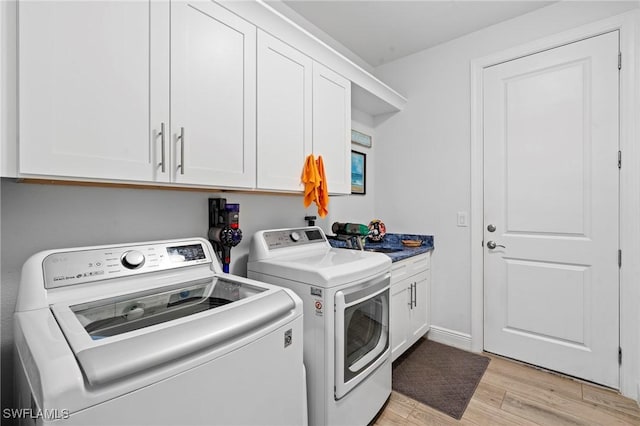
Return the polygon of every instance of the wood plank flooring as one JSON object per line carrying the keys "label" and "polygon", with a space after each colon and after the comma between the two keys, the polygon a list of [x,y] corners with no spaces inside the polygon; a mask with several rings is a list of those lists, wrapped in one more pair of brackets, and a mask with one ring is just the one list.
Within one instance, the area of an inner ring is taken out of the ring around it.
{"label": "wood plank flooring", "polygon": [[633,425],[640,426],[640,409],[635,401],[624,397],[613,391],[544,371],[522,364],[491,355],[485,354],[490,357],[491,361],[461,420],[456,420],[434,409],[393,391],[391,397],[384,410],[375,422],[373,426],[436,425]]}

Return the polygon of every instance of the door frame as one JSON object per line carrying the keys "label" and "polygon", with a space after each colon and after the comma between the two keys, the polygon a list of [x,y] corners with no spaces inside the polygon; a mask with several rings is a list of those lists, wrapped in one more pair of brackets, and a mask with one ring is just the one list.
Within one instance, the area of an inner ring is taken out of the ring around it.
{"label": "door frame", "polygon": [[640,359],[640,328],[637,324],[640,317],[640,287],[634,277],[640,276],[640,224],[638,220],[640,213],[640,145],[637,141],[640,134],[640,126],[634,118],[640,116],[640,85],[636,81],[640,76],[640,43],[635,41],[640,38],[640,9],[625,13],[471,61],[470,67],[471,85],[471,207],[470,220],[471,266],[471,351],[480,352],[484,349],[484,286],[483,269],[484,249],[482,245],[484,216],[483,195],[484,178],[483,161],[483,72],[484,68],[602,34],[618,30],[622,57],[619,88],[620,149],[622,153],[622,167],[620,172],[619,225],[622,266],[620,270],[620,346],[623,351],[623,360],[620,369],[620,390],[622,394],[640,401],[640,362],[634,360]]}

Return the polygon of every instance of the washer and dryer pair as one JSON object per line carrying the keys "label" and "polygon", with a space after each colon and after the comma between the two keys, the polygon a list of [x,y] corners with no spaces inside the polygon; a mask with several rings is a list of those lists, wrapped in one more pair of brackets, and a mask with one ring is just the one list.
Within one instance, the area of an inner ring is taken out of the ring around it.
{"label": "washer and dryer pair", "polygon": [[245,425],[364,425],[371,421],[392,392],[389,329],[389,305],[390,259],[382,254],[332,248],[320,227],[260,231],[253,237],[248,266],[249,279],[223,273],[209,242],[200,238],[53,250],[35,254],[24,264],[14,318],[18,409],[12,412],[25,424],[87,425],[91,424],[182,425],[198,424]]}

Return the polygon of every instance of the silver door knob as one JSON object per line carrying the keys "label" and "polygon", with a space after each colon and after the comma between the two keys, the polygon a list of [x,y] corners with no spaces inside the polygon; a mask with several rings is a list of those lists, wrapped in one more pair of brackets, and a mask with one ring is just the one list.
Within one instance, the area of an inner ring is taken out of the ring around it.
{"label": "silver door knob", "polygon": [[488,232],[495,232],[496,230],[496,229],[495,225],[491,224],[490,223],[487,227]]}
{"label": "silver door knob", "polygon": [[503,245],[498,244],[493,241],[488,241],[487,243],[487,247],[492,250],[498,247],[505,248],[507,248]]}

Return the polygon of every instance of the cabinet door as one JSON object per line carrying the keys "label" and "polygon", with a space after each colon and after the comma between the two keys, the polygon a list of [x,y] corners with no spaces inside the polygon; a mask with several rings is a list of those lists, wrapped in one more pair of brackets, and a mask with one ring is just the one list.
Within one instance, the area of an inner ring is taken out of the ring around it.
{"label": "cabinet door", "polygon": [[297,50],[264,32],[258,30],[257,111],[257,186],[262,189],[283,190],[301,190],[300,177],[305,157],[312,152],[311,140],[312,136],[311,114],[312,102],[312,60]]}
{"label": "cabinet door", "polygon": [[171,4],[171,135],[174,181],[181,183],[190,183],[216,186],[255,187],[256,50],[256,27],[220,6],[208,1],[176,1]]}
{"label": "cabinet door", "polygon": [[409,344],[407,331],[409,326],[410,297],[409,282],[405,279],[391,286],[390,321],[390,333],[391,341],[392,361],[402,354],[407,348]]}
{"label": "cabinet door", "polygon": [[428,296],[429,288],[429,271],[427,270],[411,277],[409,281],[414,284],[412,309],[410,311],[410,317],[408,333],[411,344],[412,344],[425,334],[429,328],[429,300]]}
{"label": "cabinet door", "polygon": [[151,123],[151,107],[162,107],[162,102],[150,103],[151,92],[161,97],[163,88],[151,87],[157,68],[163,72],[168,68],[168,45],[160,46],[150,37],[153,32],[168,32],[168,24],[157,17],[168,17],[168,2],[100,2],[96,1],[42,2],[19,2],[19,174],[152,181],[156,171],[155,139],[160,123]]}
{"label": "cabinet door", "polygon": [[318,63],[313,63],[313,151],[316,156],[322,155],[325,168],[329,193],[336,194],[350,194],[351,188],[350,134],[351,122],[351,90],[350,81]]}

